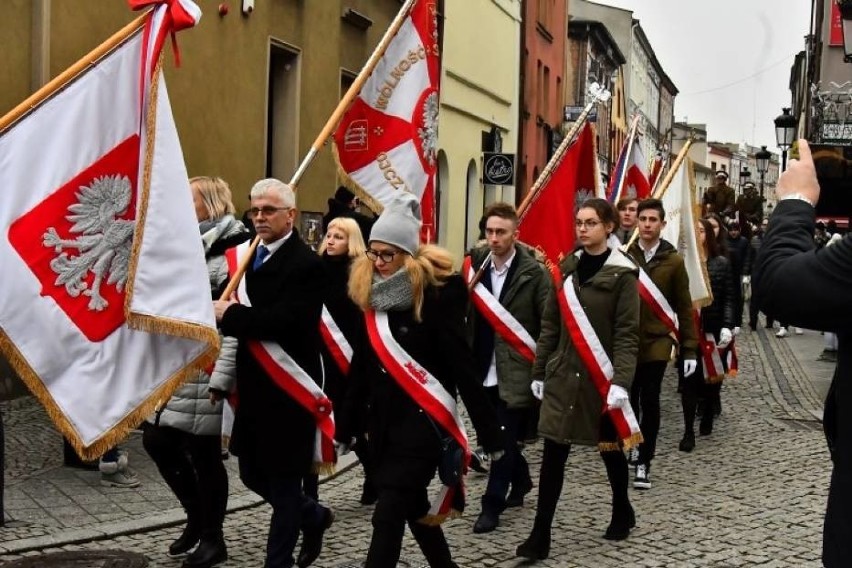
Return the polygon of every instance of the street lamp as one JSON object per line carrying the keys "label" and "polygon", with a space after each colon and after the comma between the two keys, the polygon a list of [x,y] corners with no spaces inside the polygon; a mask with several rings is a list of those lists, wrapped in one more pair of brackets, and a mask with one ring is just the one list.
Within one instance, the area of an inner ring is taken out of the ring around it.
{"label": "street lamp", "polygon": [[750,177],[752,173],[748,170],[748,166],[743,166],[739,174],[740,180],[740,190],[742,194],[744,184]]}
{"label": "street lamp", "polygon": [[843,37],[844,51],[844,61],[848,63],[852,63],[852,0],[837,0],[837,5],[838,5],[841,17],[841,25]]}
{"label": "street lamp", "polygon": [[755,158],[758,172],[760,176],[760,193],[761,201],[763,201],[764,195],[764,179],[769,167],[769,162],[771,158],[771,154],[764,144],[759,151],[755,153]]}
{"label": "street lamp", "polygon": [[797,128],[797,120],[790,114],[791,108],[782,108],[782,114],[774,120],[776,135],[776,139],[777,145],[782,152],[782,172],[786,170],[786,164],[787,152],[793,143]]}

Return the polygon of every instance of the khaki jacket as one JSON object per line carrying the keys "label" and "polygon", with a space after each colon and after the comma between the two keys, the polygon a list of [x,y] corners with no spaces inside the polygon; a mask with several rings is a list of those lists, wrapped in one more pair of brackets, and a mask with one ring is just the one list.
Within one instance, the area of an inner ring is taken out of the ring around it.
{"label": "khaki jacket", "polygon": [[[544,392],[539,419],[539,435],[562,444],[597,445],[599,436],[600,422],[605,402],[596,389],[569,335],[561,315],[556,294],[562,292],[552,284],[543,319],[532,376],[534,380],[544,380]],[[635,370],[638,347],[640,301],[637,288],[638,271],[633,263],[618,250],[613,250],[600,271],[578,289],[578,295],[591,324],[613,364],[614,370],[613,383],[629,391]],[[560,270],[563,280],[575,272],[582,250],[561,261]]]}
{"label": "khaki jacket", "polygon": [[[697,350],[697,337],[689,287],[689,280],[683,260],[669,241],[662,240],[653,258],[646,264],[644,253],[637,241],[628,251],[630,255],[642,269],[646,272],[677,314],[681,339],[679,348],[683,359],[695,359]],[[638,363],[670,360],[674,343],[665,324],[659,320],[646,302],[642,301],[640,309],[640,333]]]}

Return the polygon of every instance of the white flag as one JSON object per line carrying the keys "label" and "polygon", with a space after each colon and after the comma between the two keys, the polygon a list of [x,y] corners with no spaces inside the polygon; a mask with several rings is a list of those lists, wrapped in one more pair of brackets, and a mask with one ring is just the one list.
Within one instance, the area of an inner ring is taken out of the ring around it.
{"label": "white flag", "polygon": [[[143,55],[145,31],[140,27],[116,48],[0,134],[0,229],[0,263],[3,267],[3,283],[0,287],[0,346],[28,387],[46,407],[50,416],[83,457],[93,458],[112,446],[168,397],[193,372],[212,363],[219,348],[206,268],[183,157],[161,71],[149,71],[160,55],[154,49]],[[164,6],[149,14],[151,37],[162,36]]]}
{"label": "white flag", "polygon": [[662,238],[672,243],[683,257],[689,278],[691,300],[705,306],[712,299],[707,283],[706,270],[697,240],[692,187],[694,182],[692,161],[687,157],[680,166],[662,199],[667,223],[662,232]]}

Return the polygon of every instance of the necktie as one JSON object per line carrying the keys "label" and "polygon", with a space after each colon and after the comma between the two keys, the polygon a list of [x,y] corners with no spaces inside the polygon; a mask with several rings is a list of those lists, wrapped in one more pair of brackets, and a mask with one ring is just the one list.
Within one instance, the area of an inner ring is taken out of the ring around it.
{"label": "necktie", "polygon": [[253,269],[254,271],[258,270],[263,263],[264,259],[270,254],[269,248],[261,244],[257,247],[255,259],[253,265]]}

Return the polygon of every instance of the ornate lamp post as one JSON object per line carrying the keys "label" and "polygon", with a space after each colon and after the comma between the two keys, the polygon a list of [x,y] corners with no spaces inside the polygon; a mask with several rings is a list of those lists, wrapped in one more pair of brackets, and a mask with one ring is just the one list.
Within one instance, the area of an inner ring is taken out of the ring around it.
{"label": "ornate lamp post", "polygon": [[796,118],[790,114],[791,108],[782,108],[782,114],[774,120],[776,135],[776,139],[777,145],[782,152],[782,164],[781,171],[786,171],[786,166],[787,152],[791,146],[795,137],[798,124]]}
{"label": "ornate lamp post", "polygon": [[767,173],[771,157],[771,153],[768,151],[766,146],[764,144],[759,151],[755,153],[755,158],[760,179],[760,197],[762,202],[764,198],[764,184],[765,174]]}
{"label": "ornate lamp post", "polygon": [[840,11],[844,46],[844,60],[848,63],[852,63],[852,0],[836,0]]}
{"label": "ornate lamp post", "polygon": [[744,184],[750,177],[752,173],[748,170],[748,166],[743,166],[739,173],[740,181],[739,185],[741,195],[744,191],[744,187],[743,189]]}

